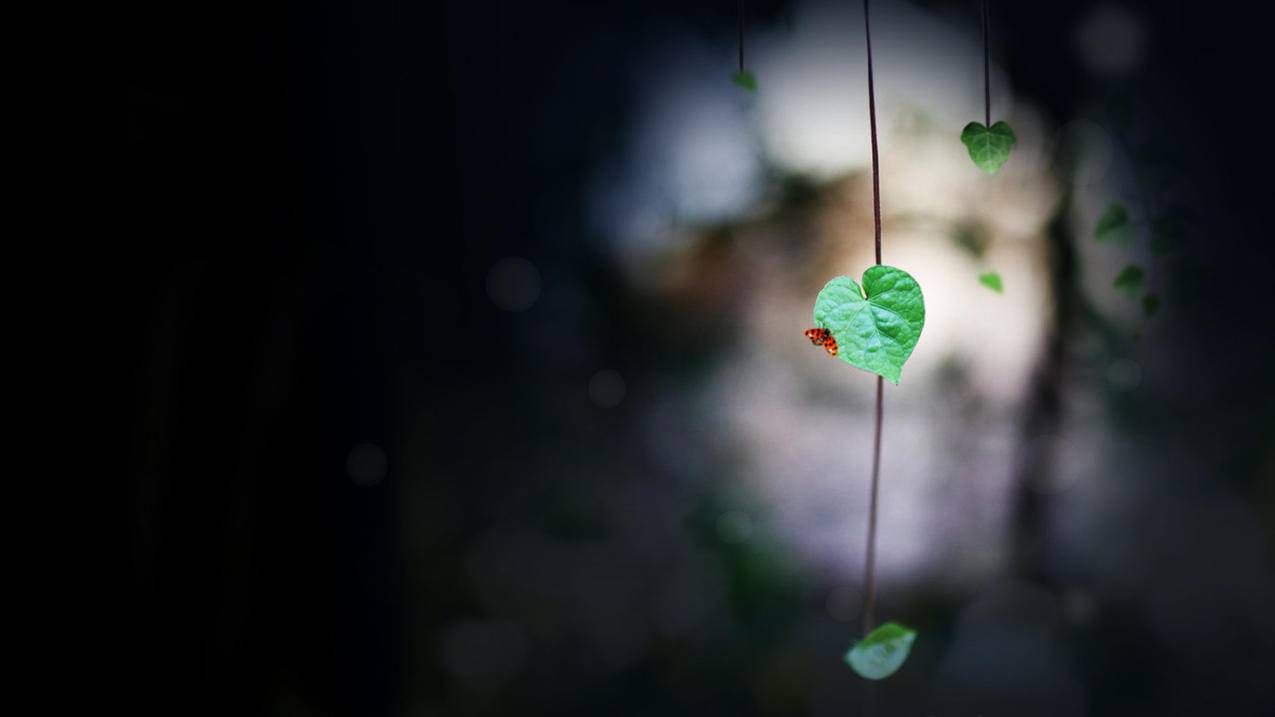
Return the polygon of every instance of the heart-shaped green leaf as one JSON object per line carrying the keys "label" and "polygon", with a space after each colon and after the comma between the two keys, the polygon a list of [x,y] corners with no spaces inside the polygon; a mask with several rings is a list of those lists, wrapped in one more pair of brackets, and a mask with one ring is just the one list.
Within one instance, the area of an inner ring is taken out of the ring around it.
{"label": "heart-shaped green leaf", "polygon": [[835,277],[826,284],[816,299],[813,316],[816,327],[829,329],[838,346],[838,358],[856,367],[880,375],[897,385],[901,370],[917,343],[925,321],[924,301],[920,287],[908,273],[893,267],[878,265],[870,268],[863,274],[863,289],[852,279],[846,276]]}
{"label": "heart-shaped green leaf", "polygon": [[751,92],[757,92],[757,83],[755,75],[750,71],[746,70],[742,70],[732,75],[732,81],[737,85]]}
{"label": "heart-shaped green leaf", "polygon": [[995,122],[990,128],[978,122],[971,122],[965,126],[961,134],[961,141],[966,145],[971,159],[981,170],[989,174],[994,174],[1007,160],[1017,138],[1006,121]]}
{"label": "heart-shaped green leaf", "polygon": [[1004,292],[1002,279],[998,272],[989,272],[979,275],[979,282],[984,286],[994,291],[999,294]]}
{"label": "heart-shaped green leaf", "polygon": [[1116,242],[1128,240],[1130,229],[1128,212],[1124,205],[1119,203],[1112,203],[1100,217],[1095,227],[1094,238],[1100,242]]}
{"label": "heart-shaped green leaf", "polygon": [[892,622],[888,622],[878,627],[857,643],[847,652],[845,659],[855,672],[866,679],[879,680],[886,678],[895,673],[906,660],[917,634],[914,630]]}
{"label": "heart-shaped green leaf", "polygon": [[1130,295],[1136,295],[1141,289],[1143,285],[1145,273],[1142,267],[1135,264],[1131,264],[1121,271],[1113,281],[1113,287]]}

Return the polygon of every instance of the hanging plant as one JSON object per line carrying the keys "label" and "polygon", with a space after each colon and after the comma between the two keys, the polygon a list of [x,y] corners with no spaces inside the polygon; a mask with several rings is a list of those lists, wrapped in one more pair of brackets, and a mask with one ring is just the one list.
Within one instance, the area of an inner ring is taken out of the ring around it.
{"label": "hanging plant", "polygon": [[864,636],[847,652],[845,660],[856,673],[868,680],[881,680],[891,675],[904,663],[917,633],[894,622],[875,626],[875,549],[882,435],[884,380],[898,383],[902,369],[919,340],[925,321],[924,299],[919,284],[904,270],[882,264],[882,228],[875,95],[868,0],[864,0],[874,219],[875,265],[863,272],[861,285],[849,276],[833,277],[818,294],[813,310],[814,329],[807,330],[805,335],[835,358],[876,375],[875,422],[864,583],[865,603],[863,626]]}
{"label": "hanging plant", "polygon": [[988,174],[994,174],[1005,164],[1016,141],[1015,133],[1006,121],[991,122],[990,79],[990,48],[988,10],[987,1],[982,1],[982,26],[984,57],[985,123],[974,121],[967,124],[961,133],[960,138],[975,165]]}

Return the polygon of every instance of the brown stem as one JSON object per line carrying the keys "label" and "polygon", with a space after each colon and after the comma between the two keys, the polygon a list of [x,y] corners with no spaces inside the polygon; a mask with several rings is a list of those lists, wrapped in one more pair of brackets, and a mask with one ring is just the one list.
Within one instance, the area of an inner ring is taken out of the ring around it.
{"label": "brown stem", "polygon": [[[875,627],[875,552],[881,447],[883,407],[883,377],[878,375],[876,389],[875,422],[867,546],[866,550],[864,586],[865,594],[865,605],[863,623],[865,636]],[[876,264],[881,265],[881,243],[882,227],[880,203],[879,166],[872,57],[869,18],[869,0],[864,0],[865,29],[866,37],[871,143]]]}
{"label": "brown stem", "polygon": [[741,74],[744,70],[744,7],[743,0],[739,0],[737,17],[738,25],[738,69]]}
{"label": "brown stem", "polygon": [[987,0],[983,0],[981,4],[982,10],[982,24],[984,51],[985,100],[985,123],[987,127],[991,127],[990,112],[990,50],[988,10],[988,4]]}
{"label": "brown stem", "polygon": [[883,378],[878,375],[876,389],[875,424],[870,499],[868,535],[865,571],[865,591],[864,634],[870,633],[875,626],[875,545],[879,484],[883,407]]}
{"label": "brown stem", "polygon": [[875,106],[872,51],[869,22],[869,0],[864,0],[865,30],[866,38],[871,140],[872,170],[875,232],[875,249],[876,263],[881,264],[881,236],[882,228],[880,202],[878,146]]}

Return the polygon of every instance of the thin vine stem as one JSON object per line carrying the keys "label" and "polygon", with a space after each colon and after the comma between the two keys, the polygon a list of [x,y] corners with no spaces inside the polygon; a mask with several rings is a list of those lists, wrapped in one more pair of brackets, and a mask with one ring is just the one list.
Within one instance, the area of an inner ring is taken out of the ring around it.
{"label": "thin vine stem", "polygon": [[869,97],[871,147],[875,237],[875,258],[878,265],[882,263],[881,250],[881,242],[882,228],[880,202],[879,173],[879,165],[873,70],[871,37],[869,23],[869,0],[864,0],[865,31],[866,37],[868,86]]}
{"label": "thin vine stem", "polygon": [[985,106],[985,126],[991,127],[990,112],[990,51],[989,18],[988,4],[987,0],[982,0],[981,4],[982,12],[982,28],[984,51]]}
{"label": "thin vine stem", "polygon": [[744,70],[744,5],[743,0],[738,0],[737,6],[738,10],[737,15],[738,39],[738,70],[741,74]]}
{"label": "thin vine stem", "polygon": [[[865,636],[875,628],[875,553],[883,413],[883,377],[878,375],[876,385],[875,422],[868,530],[864,577],[865,605],[863,623]],[[871,143],[875,249],[876,264],[882,264],[882,227],[880,201],[879,163],[870,23],[869,0],[864,0],[865,34],[866,42]]]}

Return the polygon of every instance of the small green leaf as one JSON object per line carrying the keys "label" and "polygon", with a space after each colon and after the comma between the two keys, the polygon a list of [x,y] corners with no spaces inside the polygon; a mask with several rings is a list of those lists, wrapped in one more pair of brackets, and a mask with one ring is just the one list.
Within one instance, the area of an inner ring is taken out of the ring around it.
{"label": "small green leaf", "polygon": [[989,272],[979,275],[979,282],[983,285],[999,294],[1003,293],[1003,283],[1000,275],[996,272]]}
{"label": "small green leaf", "polygon": [[1127,240],[1129,236],[1129,218],[1127,210],[1122,203],[1113,203],[1103,213],[1095,226],[1094,237],[1098,242],[1114,242]]}
{"label": "small green leaf", "polygon": [[742,70],[732,74],[732,81],[737,85],[751,92],[757,92],[757,83],[755,75],[750,71],[746,70]]}
{"label": "small green leaf", "polygon": [[1145,273],[1143,268],[1137,265],[1129,265],[1117,275],[1113,282],[1114,287],[1131,295],[1137,294],[1142,289]]}
{"label": "small green leaf", "polygon": [[989,128],[978,122],[969,122],[962,131],[960,139],[966,146],[972,161],[985,173],[994,174],[1007,160],[1016,138],[1008,123],[999,120]]}
{"label": "small green leaf", "polygon": [[917,634],[914,630],[900,625],[894,622],[888,622],[878,627],[862,640],[857,643],[847,652],[845,659],[855,672],[866,679],[875,680],[885,679],[896,672],[906,660]]}
{"label": "small green leaf", "polygon": [[1149,318],[1155,315],[1159,309],[1160,305],[1160,298],[1155,294],[1149,293],[1142,296],[1142,304],[1145,316]]}
{"label": "small green leaf", "polygon": [[848,276],[838,276],[829,281],[818,295],[814,308],[814,322],[816,327],[829,329],[839,348],[837,358],[856,367],[880,375],[897,384],[903,366],[911,354],[920,336],[925,320],[924,302],[920,287],[908,273],[894,267],[875,265],[863,274],[863,290]]}

